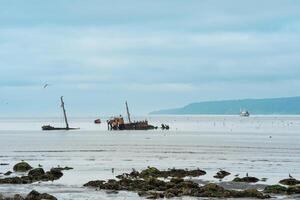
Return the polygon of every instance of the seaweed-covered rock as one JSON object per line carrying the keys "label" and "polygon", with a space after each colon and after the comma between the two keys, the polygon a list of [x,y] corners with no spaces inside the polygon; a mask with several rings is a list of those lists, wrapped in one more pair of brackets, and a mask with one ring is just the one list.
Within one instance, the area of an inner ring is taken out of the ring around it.
{"label": "seaweed-covered rock", "polygon": [[146,169],[141,171],[140,176],[143,177],[148,177],[153,176],[151,177],[156,177],[160,176],[161,173],[160,170],[156,169],[158,168],[153,167],[149,167]]}
{"label": "seaweed-covered rock", "polygon": [[266,186],[263,192],[266,193],[281,194],[285,194],[287,192],[287,188],[283,186],[279,185],[269,185],[271,186]]}
{"label": "seaweed-covered rock", "polygon": [[21,195],[17,194],[13,196],[15,197],[3,197],[0,193],[0,200],[24,200],[24,199]]}
{"label": "seaweed-covered rock", "polygon": [[[228,190],[216,184],[208,184],[204,186],[200,187],[197,183],[179,178],[175,176],[169,181],[161,180],[154,176],[148,176],[148,175],[143,178],[131,178],[128,173],[126,176],[120,176],[118,180],[111,179],[107,181],[90,181],[83,186],[94,187],[103,190],[113,190],[117,191],[121,190],[138,192],[138,195],[146,197],[148,199],[167,198],[187,196],[200,197],[230,198],[257,198],[264,199],[270,197],[256,190],[248,190],[240,191]],[[150,173],[143,173],[146,174],[157,174],[163,172],[158,170],[154,170]]]}
{"label": "seaweed-covered rock", "polygon": [[94,181],[89,181],[88,183],[84,184],[84,187],[99,187],[103,186],[103,184],[107,181],[101,180],[98,180]]}
{"label": "seaweed-covered rock", "polygon": [[17,163],[18,164],[14,165],[13,170],[17,172],[26,172],[32,169],[32,168],[27,162],[21,161],[23,162]]}
{"label": "seaweed-covered rock", "polygon": [[225,198],[230,196],[230,193],[228,192],[222,187],[216,184],[211,183],[199,188],[199,196],[202,197],[214,197]]}
{"label": "seaweed-covered rock", "polygon": [[299,184],[300,184],[300,181],[296,179],[292,178],[287,178],[289,179],[284,179],[279,181],[280,184],[289,186],[293,186]]}
{"label": "seaweed-covered rock", "polygon": [[217,173],[214,177],[214,178],[221,179],[222,179],[231,174],[231,173],[228,172],[223,170],[221,170],[218,172]]}
{"label": "seaweed-covered rock", "polygon": [[263,199],[272,198],[268,195],[265,195],[261,192],[255,189],[246,189],[248,190],[240,191],[232,191],[233,194],[236,194],[231,197],[238,198],[254,198]]}
{"label": "seaweed-covered rock", "polygon": [[255,183],[259,181],[259,179],[255,177],[246,177],[240,178],[238,177],[234,179],[233,182],[242,182],[251,183]]}
{"label": "seaweed-covered rock", "polygon": [[32,191],[25,197],[23,197],[18,194],[14,195],[14,197],[5,197],[1,196],[1,193],[0,196],[0,200],[58,200],[55,197],[46,193],[44,193],[42,194],[34,190]]}
{"label": "seaweed-covered rock", "polygon": [[43,168],[35,168],[37,169],[33,169],[29,171],[28,175],[31,176],[41,176],[45,174],[45,172]]}
{"label": "seaweed-covered rock", "polygon": [[15,177],[11,177],[0,179],[0,184],[28,184],[40,181],[53,181],[58,179],[62,177],[63,175],[63,173],[58,169],[54,168],[49,171],[46,172],[46,174],[42,168],[39,168],[31,170],[27,176]]}
{"label": "seaweed-covered rock", "polygon": [[[154,167],[148,167],[147,169],[143,170],[139,173],[134,173],[134,176],[138,176],[137,175],[141,178],[152,177],[164,177],[162,178],[172,177],[183,178],[189,176],[196,177],[201,176],[206,174],[206,172],[202,170],[198,169],[194,170],[180,169],[175,169],[175,168],[164,171],[161,171]],[[128,175],[132,177],[132,174],[128,174]]]}
{"label": "seaweed-covered rock", "polygon": [[34,190],[30,192],[25,199],[26,200],[58,200],[55,197],[46,193],[44,193],[42,194]]}
{"label": "seaweed-covered rock", "polygon": [[287,194],[289,195],[296,194],[300,194],[300,186],[299,185],[297,186],[292,186],[287,188]]}
{"label": "seaweed-covered rock", "polygon": [[60,168],[53,168],[49,170],[51,171],[46,174],[48,174],[52,176],[53,176],[54,181],[55,180],[60,178],[64,175],[63,174]]}

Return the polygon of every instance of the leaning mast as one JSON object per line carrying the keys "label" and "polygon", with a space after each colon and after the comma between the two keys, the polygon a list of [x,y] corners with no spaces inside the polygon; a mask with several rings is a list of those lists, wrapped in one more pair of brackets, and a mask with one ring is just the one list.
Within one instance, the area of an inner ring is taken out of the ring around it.
{"label": "leaning mast", "polygon": [[126,106],[127,114],[129,122],[130,124],[131,122],[131,120],[129,110],[127,101],[125,102]]}
{"label": "leaning mast", "polygon": [[63,110],[64,117],[66,125],[66,129],[69,129],[69,126],[67,118],[66,111],[64,105],[63,96],[61,96],[61,106]]}

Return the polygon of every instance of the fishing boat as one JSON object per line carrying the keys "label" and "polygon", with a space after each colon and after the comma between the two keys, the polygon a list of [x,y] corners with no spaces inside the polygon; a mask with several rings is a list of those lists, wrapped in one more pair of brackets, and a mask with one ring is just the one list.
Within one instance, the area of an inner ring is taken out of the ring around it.
{"label": "fishing boat", "polygon": [[69,125],[66,112],[63,99],[63,97],[62,95],[60,99],[61,101],[61,106],[63,111],[64,119],[66,126],[67,127],[54,127],[50,125],[46,125],[42,126],[42,130],[44,131],[57,130],[71,130],[80,129],[78,128],[70,128]]}
{"label": "fishing boat", "polygon": [[158,128],[152,125],[149,125],[147,120],[141,121],[132,121],[131,118],[128,106],[127,101],[125,102],[127,114],[128,119],[128,123],[126,123],[125,124],[124,119],[121,115],[117,117],[112,117],[111,119],[107,120],[108,130],[147,130],[156,129]]}

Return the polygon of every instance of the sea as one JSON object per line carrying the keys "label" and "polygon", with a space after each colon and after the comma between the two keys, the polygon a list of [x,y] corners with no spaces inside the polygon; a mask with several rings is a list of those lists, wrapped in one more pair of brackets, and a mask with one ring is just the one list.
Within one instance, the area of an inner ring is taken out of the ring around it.
{"label": "sea", "polygon": [[[80,127],[80,130],[66,131],[42,131],[40,126],[50,124],[56,126],[64,126],[61,118],[0,118],[0,163],[6,163],[10,165],[0,165],[0,172],[12,171],[13,165],[23,160],[28,162],[34,167],[41,165],[47,170],[53,167],[73,167],[73,170],[64,171],[64,176],[57,181],[36,183],[27,185],[0,185],[0,194],[11,195],[18,193],[24,195],[34,189],[40,192],[45,192],[53,195],[60,200],[106,200],[115,199],[120,200],[131,199],[135,200],[144,199],[135,193],[123,191],[115,193],[82,187],[86,182],[93,180],[103,180],[112,179],[117,175],[134,170],[141,170],[151,166],[161,169],[178,168],[195,169],[199,168],[205,170],[207,174],[198,178],[201,181],[220,182],[212,177],[221,169],[228,171],[232,174],[225,178],[223,182],[230,181],[237,176],[243,177],[247,175],[266,179],[262,184],[276,184],[280,179],[288,178],[289,174],[300,180],[300,116],[252,116],[248,117],[232,116],[187,116],[151,116],[139,117],[133,120],[148,120],[151,125],[159,126],[163,123],[170,125],[170,130],[126,131],[108,131],[105,117],[100,124],[94,124],[94,118],[70,118],[70,127]],[[279,199],[291,199],[291,197],[278,196]],[[199,198],[183,197],[178,199],[201,199]],[[0,175],[1,179],[5,175]]]}

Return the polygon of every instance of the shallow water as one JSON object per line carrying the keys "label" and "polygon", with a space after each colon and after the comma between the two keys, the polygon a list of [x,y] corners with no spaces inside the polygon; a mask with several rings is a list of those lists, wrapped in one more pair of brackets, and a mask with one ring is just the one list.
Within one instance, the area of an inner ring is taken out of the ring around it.
{"label": "shallow water", "polygon": [[134,168],[138,170],[150,166],[154,166],[160,169],[175,168],[200,168],[206,170],[208,174],[200,178],[204,180],[212,180],[219,182],[211,177],[221,168],[233,173],[224,180],[232,180],[235,174],[255,176],[259,178],[268,178],[267,182],[259,182],[270,184],[276,183],[291,174],[296,178],[300,179],[300,116],[253,116],[246,118],[234,116],[149,116],[148,119],[151,124],[158,125],[165,123],[171,125],[171,130],[109,132],[105,123],[100,125],[93,124],[93,119],[87,118],[70,119],[72,125],[82,129],[74,131],[58,131],[42,132],[39,127],[46,124],[58,125],[62,123],[61,119],[0,119],[0,163],[11,163],[7,166],[0,166],[0,172],[5,172],[12,169],[13,165],[21,160],[25,160],[36,167],[40,164],[46,169],[57,166],[72,166],[75,170],[65,171],[63,177],[59,181],[26,185],[0,185],[0,193],[10,194],[19,193],[24,194],[33,189],[52,194],[62,200],[75,199],[81,200],[86,199],[142,199],[134,193],[124,192],[117,194],[109,194],[81,187],[83,184],[91,180],[112,178],[120,173],[129,172]]}

